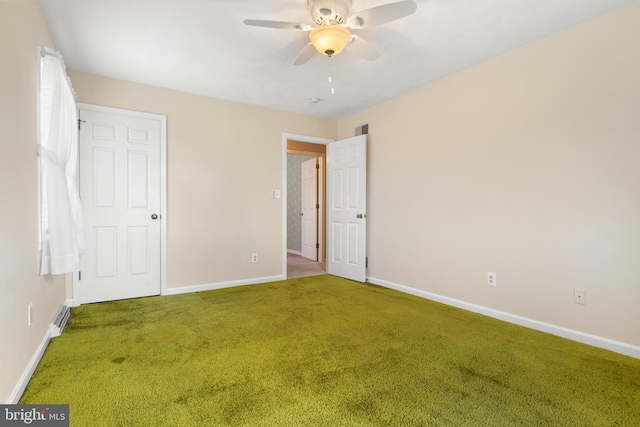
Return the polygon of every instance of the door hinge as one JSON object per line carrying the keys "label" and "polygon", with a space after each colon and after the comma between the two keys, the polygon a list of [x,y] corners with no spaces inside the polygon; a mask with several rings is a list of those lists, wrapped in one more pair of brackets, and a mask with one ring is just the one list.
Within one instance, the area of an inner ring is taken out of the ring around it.
{"label": "door hinge", "polygon": [[316,163],[316,169],[319,169],[319,165],[320,164]]}
{"label": "door hinge", "polygon": [[319,243],[316,243],[316,249],[319,249]]}
{"label": "door hinge", "polygon": [[79,276],[78,280],[81,281],[81,271],[78,272]]}
{"label": "door hinge", "polygon": [[366,257],[365,260],[365,268],[368,268],[368,257]]}
{"label": "door hinge", "polygon": [[316,209],[319,209],[320,205],[319,207],[319,203],[316,204]]}
{"label": "door hinge", "polygon": [[78,129],[80,132],[81,128],[81,123],[85,123],[86,121],[79,119],[78,120]]}

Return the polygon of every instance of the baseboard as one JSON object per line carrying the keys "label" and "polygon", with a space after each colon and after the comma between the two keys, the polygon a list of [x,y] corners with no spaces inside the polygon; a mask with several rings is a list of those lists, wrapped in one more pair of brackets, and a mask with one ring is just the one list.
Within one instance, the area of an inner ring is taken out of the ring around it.
{"label": "baseboard", "polygon": [[455,299],[405,286],[372,277],[368,277],[368,282],[374,284],[445,304],[484,315],[539,331],[548,333],[585,344],[604,349],[632,357],[640,359],[640,347],[625,343],[589,334],[555,325],[527,318]]}
{"label": "baseboard", "polygon": [[287,249],[287,252],[292,254],[302,256],[302,255],[301,251],[291,250],[293,249]]}
{"label": "baseboard", "polygon": [[232,281],[198,285],[183,287],[169,288],[164,295],[175,295],[180,294],[213,290],[246,285],[258,284],[278,281],[285,280],[284,276],[280,275],[281,276],[274,276]]}
{"label": "baseboard", "polygon": [[9,398],[8,404],[17,404],[28,384],[44,353],[51,339],[51,331],[48,327],[42,341],[34,354]]}

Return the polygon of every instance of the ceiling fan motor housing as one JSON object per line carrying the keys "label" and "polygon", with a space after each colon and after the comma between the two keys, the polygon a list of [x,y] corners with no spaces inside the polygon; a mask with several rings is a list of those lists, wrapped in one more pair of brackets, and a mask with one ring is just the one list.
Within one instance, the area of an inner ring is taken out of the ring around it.
{"label": "ceiling fan motor housing", "polygon": [[349,17],[352,1],[350,0],[308,0],[309,10],[316,25],[333,24],[344,25]]}

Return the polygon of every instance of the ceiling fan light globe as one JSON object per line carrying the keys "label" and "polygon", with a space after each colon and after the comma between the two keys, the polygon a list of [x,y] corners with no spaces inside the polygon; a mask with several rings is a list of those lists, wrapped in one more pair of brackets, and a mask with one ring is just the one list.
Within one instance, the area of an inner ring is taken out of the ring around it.
{"label": "ceiling fan light globe", "polygon": [[312,30],[309,35],[310,40],[314,47],[321,53],[328,56],[331,56],[340,52],[348,44],[350,37],[350,32],[345,28],[339,25],[321,25]]}

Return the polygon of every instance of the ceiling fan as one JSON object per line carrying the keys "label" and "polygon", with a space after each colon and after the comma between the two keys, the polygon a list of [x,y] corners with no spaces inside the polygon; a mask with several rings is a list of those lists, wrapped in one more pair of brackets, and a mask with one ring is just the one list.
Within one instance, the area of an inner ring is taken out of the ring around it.
{"label": "ceiling fan", "polygon": [[350,30],[357,30],[387,23],[413,14],[417,9],[417,4],[412,0],[399,1],[371,8],[355,13],[351,10],[352,0],[307,0],[309,10],[315,25],[292,22],[248,19],[243,21],[246,25],[271,28],[295,30],[309,33],[310,42],[302,49],[294,61],[294,65],[303,65],[314,55],[316,51],[330,57],[342,51],[347,45],[350,52],[369,60],[375,60],[380,56],[380,52],[370,43],[358,36],[351,34]]}

